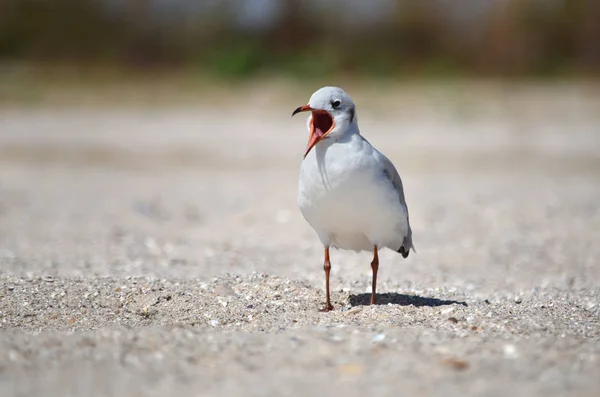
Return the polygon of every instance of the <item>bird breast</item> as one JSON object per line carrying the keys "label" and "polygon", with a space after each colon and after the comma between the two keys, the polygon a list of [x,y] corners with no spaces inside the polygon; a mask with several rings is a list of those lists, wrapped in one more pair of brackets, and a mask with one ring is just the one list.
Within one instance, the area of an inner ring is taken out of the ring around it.
{"label": "bird breast", "polygon": [[384,172],[374,150],[369,143],[357,136],[357,139],[342,143],[331,142],[327,145],[318,144],[304,160],[301,167],[298,196],[298,205],[307,222],[317,231],[322,240],[327,238],[341,242],[338,248],[361,250],[372,248],[372,243],[376,243],[380,246],[399,246],[407,229],[406,210],[400,202],[398,194]]}

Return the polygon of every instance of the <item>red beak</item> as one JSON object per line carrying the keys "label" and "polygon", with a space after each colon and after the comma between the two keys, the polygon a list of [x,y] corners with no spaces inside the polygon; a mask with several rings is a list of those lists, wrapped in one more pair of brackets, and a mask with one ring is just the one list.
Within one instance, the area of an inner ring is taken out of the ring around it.
{"label": "red beak", "polygon": [[334,128],[334,122],[329,112],[312,108],[308,105],[297,107],[292,114],[292,116],[298,113],[308,111],[312,111],[312,116],[310,124],[309,140],[304,155],[304,159],[312,148],[320,141],[325,138],[328,133]]}

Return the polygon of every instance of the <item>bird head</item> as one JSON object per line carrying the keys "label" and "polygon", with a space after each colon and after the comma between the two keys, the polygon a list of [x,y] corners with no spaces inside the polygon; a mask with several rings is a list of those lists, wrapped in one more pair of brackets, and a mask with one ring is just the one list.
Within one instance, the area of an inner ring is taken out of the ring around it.
{"label": "bird head", "polygon": [[324,87],[313,93],[307,105],[301,106],[294,110],[292,116],[301,112],[310,111],[311,114],[308,119],[309,133],[309,140],[304,154],[304,158],[316,144],[329,137],[343,136],[351,127],[355,126],[357,122],[356,117],[355,104],[347,93],[339,87]]}

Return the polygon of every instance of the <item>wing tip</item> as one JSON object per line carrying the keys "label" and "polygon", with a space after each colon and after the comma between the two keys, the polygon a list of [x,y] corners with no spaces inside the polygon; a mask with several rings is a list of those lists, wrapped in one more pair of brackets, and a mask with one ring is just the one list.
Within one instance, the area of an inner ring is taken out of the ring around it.
{"label": "wing tip", "polygon": [[402,258],[407,258],[409,256],[410,250],[405,249],[404,245],[403,247],[402,245],[399,250],[397,252],[401,254],[404,257]]}
{"label": "wing tip", "polygon": [[401,246],[397,251],[399,253],[404,257],[402,258],[406,258],[409,256],[411,248],[415,255],[417,252],[412,242],[412,237],[410,232],[409,235],[406,237],[404,239]]}

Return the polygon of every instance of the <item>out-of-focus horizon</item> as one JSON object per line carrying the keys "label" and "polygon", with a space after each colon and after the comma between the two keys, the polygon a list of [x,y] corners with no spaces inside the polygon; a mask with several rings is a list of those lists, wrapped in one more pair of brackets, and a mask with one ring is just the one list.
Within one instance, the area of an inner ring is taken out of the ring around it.
{"label": "out-of-focus horizon", "polygon": [[449,0],[330,0],[230,0],[226,1],[168,0],[55,0],[51,1],[5,0],[0,5],[0,64],[22,64],[39,66],[68,65],[93,68],[111,67],[137,71],[192,70],[221,77],[251,77],[267,73],[299,78],[336,74],[365,77],[432,76],[483,76],[504,77],[573,76],[596,77],[600,68],[600,3],[592,0],[483,0],[479,1]]}

